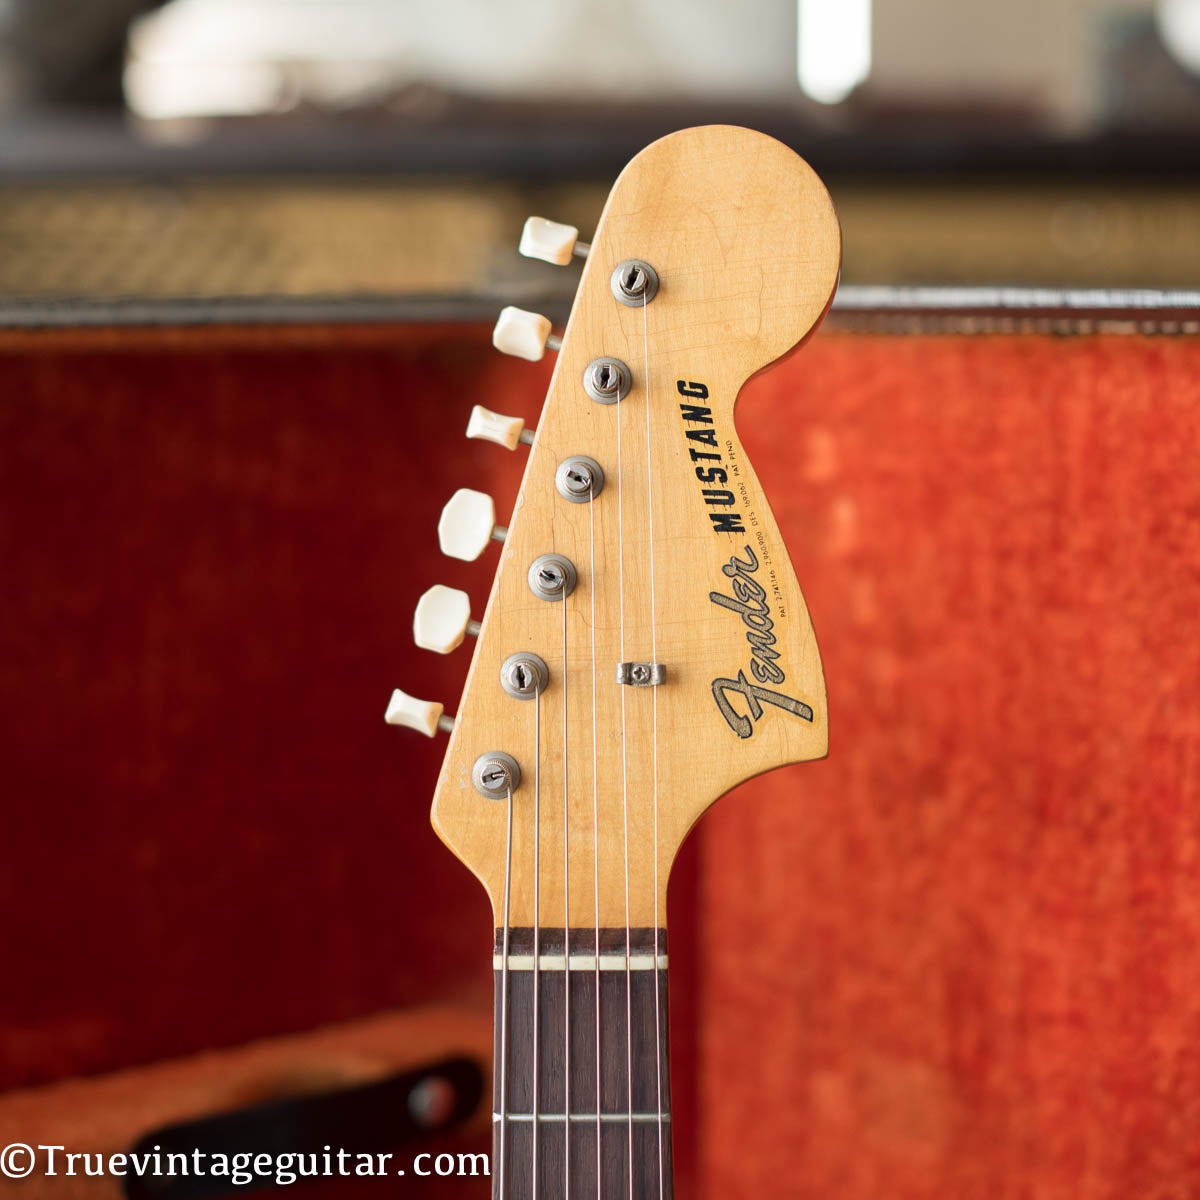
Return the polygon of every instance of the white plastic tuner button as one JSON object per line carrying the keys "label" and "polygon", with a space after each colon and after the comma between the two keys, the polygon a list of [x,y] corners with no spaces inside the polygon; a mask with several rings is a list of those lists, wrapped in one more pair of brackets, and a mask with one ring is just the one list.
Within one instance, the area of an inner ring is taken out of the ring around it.
{"label": "white plastic tuner button", "polygon": [[441,549],[448,556],[467,561],[474,561],[481,555],[489,540],[503,541],[507,533],[506,528],[495,525],[495,508],[491,497],[484,493],[465,488],[457,490],[444,507],[438,525],[438,536]]}
{"label": "white plastic tuner button", "polygon": [[448,732],[453,729],[453,720],[443,714],[443,707],[442,703],[423,701],[411,696],[399,689],[394,689],[385,714],[385,720],[388,724],[407,727],[432,738],[438,730]]}
{"label": "white plastic tuner button", "polygon": [[556,349],[560,343],[558,339],[551,336],[551,322],[545,316],[510,306],[502,309],[493,332],[493,345],[501,352],[537,362],[543,357],[546,348]]}
{"label": "white plastic tuner button", "polygon": [[533,440],[532,432],[525,430],[524,419],[517,417],[511,417],[493,412],[477,404],[472,409],[466,433],[467,438],[487,440],[514,450],[519,443],[531,444]]}
{"label": "white plastic tuner button", "polygon": [[574,254],[586,255],[589,248],[587,244],[578,242],[578,228],[536,216],[530,216],[524,226],[519,245],[519,253],[526,257],[538,259],[557,265],[567,265]]}
{"label": "white plastic tuner button", "polygon": [[470,619],[470,603],[468,595],[463,591],[442,585],[435,585],[426,591],[419,600],[414,615],[414,639],[418,647],[444,654],[450,653],[461,645],[467,633],[478,634],[479,625]]}

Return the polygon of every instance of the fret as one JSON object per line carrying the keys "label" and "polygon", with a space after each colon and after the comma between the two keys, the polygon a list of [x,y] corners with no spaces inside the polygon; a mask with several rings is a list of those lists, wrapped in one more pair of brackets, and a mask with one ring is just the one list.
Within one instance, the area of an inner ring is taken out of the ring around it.
{"label": "fret", "polygon": [[[627,1125],[604,1123],[601,1128],[601,1187],[597,1189],[596,1162],[596,1127],[571,1123],[571,1196],[580,1200],[593,1200],[598,1194],[605,1200],[658,1200],[660,1181],[657,1123],[634,1124],[632,1193],[629,1182],[630,1157]],[[499,1177],[494,1156],[492,1170],[494,1200],[563,1200],[565,1190],[563,1125],[539,1127],[538,1184],[535,1198],[532,1177],[531,1122],[514,1122],[506,1126],[507,1147],[503,1198],[499,1194]],[[672,1199],[672,1175],[669,1125],[663,1123],[662,1200]],[[499,1123],[494,1128],[493,1157],[497,1152]]]}
{"label": "fret", "polygon": [[[562,1121],[568,1119],[574,1121],[595,1123],[599,1118],[600,1122],[657,1121],[659,1117],[658,1113],[627,1113],[623,1112],[601,1113],[598,1118],[595,1113],[572,1113],[568,1114],[556,1113],[538,1113],[536,1119],[540,1122]],[[535,1116],[531,1113],[515,1113],[509,1112],[506,1119],[510,1121],[532,1121]],[[664,1111],[661,1118],[665,1122],[669,1122],[670,1114]],[[500,1113],[493,1113],[493,1122],[502,1120]]]}
{"label": "fret", "polygon": [[[598,960],[595,954],[571,953],[570,958],[570,971],[593,971],[597,969],[604,971],[648,971],[656,969],[665,970],[668,964],[666,954],[631,954],[627,961],[623,954],[613,953],[600,955]],[[559,954],[539,954],[537,968],[541,971],[564,971],[568,969],[566,956]],[[533,971],[534,967],[534,958],[532,954],[514,954],[510,952],[508,959],[509,970]],[[493,955],[493,970],[501,970],[504,961],[502,952]]]}
{"label": "fret", "polygon": [[[595,929],[571,929],[569,971],[562,929],[540,929],[538,971],[533,971],[532,929],[510,930],[507,1011],[507,1063],[501,1064],[500,1031],[503,932],[498,930],[495,981],[497,1031],[493,1116],[493,1184],[496,1200],[533,1200],[533,1138],[537,1136],[538,1196],[545,1200],[563,1196],[568,1140],[572,1194],[583,1197],[596,1195],[597,1141],[600,1137],[601,1193],[616,1200],[628,1197],[631,1158],[636,1198],[658,1200],[661,1150],[662,1200],[671,1200],[671,1173],[665,932],[642,929],[629,930],[629,960],[648,964],[626,974],[626,930],[601,930],[598,959]],[[533,995],[536,982],[538,999],[537,1113],[533,1112]],[[600,1075],[597,1091],[597,980],[599,985]],[[500,1112],[500,1070],[505,1070],[506,1112]],[[569,1069],[565,1027],[568,987],[570,1006]],[[503,1196],[498,1168],[502,1136],[505,1161]],[[540,965],[547,958],[561,965],[547,970]],[[513,959],[529,961],[526,969],[513,968]],[[656,981],[658,1020],[656,1040]]]}
{"label": "fret", "polygon": [[[570,941],[572,959],[581,954],[594,954],[598,943],[601,955],[626,953],[627,934],[630,953],[650,954],[656,949],[661,957],[666,955],[666,931],[661,929],[655,931],[647,927],[633,926],[628,931],[623,927],[603,927],[598,930],[591,927],[572,927]],[[564,932],[562,927],[541,926],[538,931],[539,952],[543,955],[550,954],[562,955],[564,948]],[[512,927],[509,932],[509,957],[518,954],[531,954],[534,946],[534,930],[528,927]],[[502,955],[503,931],[497,928],[495,946],[496,958]]]}

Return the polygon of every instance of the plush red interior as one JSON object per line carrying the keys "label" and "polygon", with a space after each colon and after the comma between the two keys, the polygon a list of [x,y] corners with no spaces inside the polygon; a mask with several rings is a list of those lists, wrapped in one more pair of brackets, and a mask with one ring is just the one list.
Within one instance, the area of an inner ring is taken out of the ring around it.
{"label": "plush red interior", "polygon": [[[689,845],[671,909],[680,1196],[1170,1196],[1200,1186],[1200,340],[1131,337],[891,338],[827,334],[746,389],[737,422],[792,552],[825,658],[831,713],[831,758],[759,778],[721,803]],[[489,998],[491,919],[480,890],[429,831],[426,809],[443,747],[382,724],[391,685],[456,703],[468,660],[416,652],[409,628],[416,597],[434,581],[465,587],[482,603],[494,555],[469,566],[440,557],[434,531],[441,504],[458,485],[492,491],[505,512],[525,457],[461,437],[472,403],[535,418],[550,369],[494,355],[481,329],[411,327],[358,336],[128,338],[110,343],[28,338],[0,351],[0,846],[0,1088],[113,1069],[452,994]]]}

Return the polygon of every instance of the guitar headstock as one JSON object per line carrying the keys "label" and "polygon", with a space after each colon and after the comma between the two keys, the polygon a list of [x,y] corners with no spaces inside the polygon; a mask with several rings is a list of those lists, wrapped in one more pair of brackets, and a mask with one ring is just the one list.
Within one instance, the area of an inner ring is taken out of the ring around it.
{"label": "guitar headstock", "polygon": [[[509,848],[505,754],[520,767],[512,802],[511,925],[661,926],[670,864],[689,829],[711,803],[742,780],[780,765],[824,756],[828,746],[823,671],[807,608],[772,514],[734,428],[734,404],[746,380],[799,345],[818,326],[833,296],[840,264],[840,231],[827,191],[806,163],[778,141],[741,128],[717,126],[683,130],[653,143],[630,162],[615,183],[592,242],[507,533],[434,799],[431,819],[439,835],[485,885],[500,923]],[[476,553],[494,531],[486,501],[460,496],[443,532]],[[497,337],[536,357],[550,326],[510,315]],[[452,643],[466,610],[437,630],[443,597],[426,612],[429,643]],[[491,435],[515,446],[521,430],[496,426]],[[544,256],[570,257],[562,241]]]}

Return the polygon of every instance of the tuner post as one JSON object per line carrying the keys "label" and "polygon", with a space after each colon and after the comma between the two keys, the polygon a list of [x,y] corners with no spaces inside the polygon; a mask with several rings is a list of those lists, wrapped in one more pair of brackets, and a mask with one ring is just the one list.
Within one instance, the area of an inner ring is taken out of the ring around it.
{"label": "tuner post", "polygon": [[625,398],[631,389],[632,379],[629,367],[621,360],[608,356],[604,356],[591,361],[585,369],[583,377],[583,386],[590,398],[601,404],[614,404]]}
{"label": "tuner post", "polygon": [[621,304],[631,307],[641,307],[650,303],[656,296],[659,286],[659,276],[650,264],[638,259],[633,259],[620,263],[614,270],[610,278],[610,287],[613,295]]}
{"label": "tuner post", "polygon": [[566,459],[558,465],[555,476],[556,488],[563,497],[573,503],[588,503],[600,494],[604,486],[605,478],[603,470],[595,459],[582,455],[577,455]]}
{"label": "tuner post", "polygon": [[521,780],[521,770],[517,761],[509,754],[499,751],[492,751],[478,757],[472,767],[472,783],[481,794],[490,799],[504,799],[519,788]]}
{"label": "tuner post", "polygon": [[528,572],[529,585],[534,594],[540,598],[549,601],[563,600],[573,592],[578,580],[578,575],[574,564],[562,555],[551,553],[539,556],[531,565]]}
{"label": "tuner post", "polygon": [[530,700],[541,694],[549,684],[549,670],[544,660],[531,652],[519,652],[510,656],[501,666],[500,677],[502,687],[509,696],[521,700]]}

